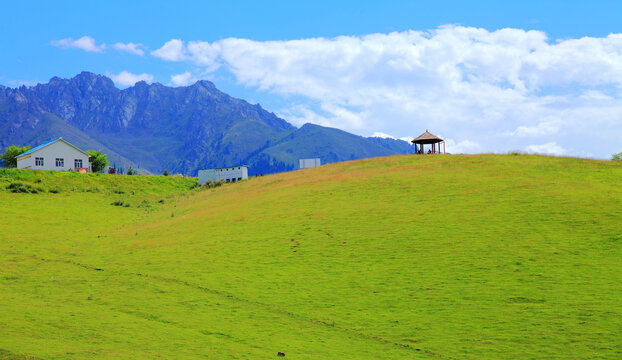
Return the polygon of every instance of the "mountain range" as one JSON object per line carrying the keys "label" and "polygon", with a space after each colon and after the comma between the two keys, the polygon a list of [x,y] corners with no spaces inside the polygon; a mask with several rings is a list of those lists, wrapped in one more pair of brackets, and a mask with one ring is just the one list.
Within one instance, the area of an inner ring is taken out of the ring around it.
{"label": "mountain range", "polygon": [[172,88],[158,83],[148,84],[142,81],[126,89],[118,89],[110,78],[88,72],[83,72],[70,79],[53,78],[47,83],[29,87],[9,88],[0,85],[0,151],[13,144],[35,146],[53,138],[61,137],[85,150],[101,150],[108,155],[111,165],[126,169],[130,166],[144,173],[161,173],[165,168],[171,173],[181,173],[196,176],[198,169],[248,164],[250,174],[265,174],[296,169],[299,158],[320,158],[323,164],[348,160],[413,152],[410,144],[400,140],[362,137],[333,128],[310,124],[298,128],[261,107],[230,96],[218,90],[211,81],[201,80],[190,86]]}

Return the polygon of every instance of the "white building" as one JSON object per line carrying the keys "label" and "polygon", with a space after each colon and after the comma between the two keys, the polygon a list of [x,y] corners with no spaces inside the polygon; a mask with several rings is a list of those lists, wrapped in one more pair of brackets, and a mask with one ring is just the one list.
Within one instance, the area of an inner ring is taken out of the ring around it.
{"label": "white building", "polygon": [[89,156],[88,153],[78,148],[61,138],[57,138],[34,148],[16,157],[18,169],[51,170],[63,171],[76,170],[82,168],[90,170]]}
{"label": "white building", "polygon": [[227,183],[240,181],[248,178],[248,167],[243,165],[239,166],[204,170],[199,170],[198,175],[198,181],[199,185],[202,185],[209,180],[216,182],[222,180]]}
{"label": "white building", "polygon": [[317,167],[321,165],[320,160],[319,158],[314,158],[310,159],[299,159],[299,169],[303,169]]}

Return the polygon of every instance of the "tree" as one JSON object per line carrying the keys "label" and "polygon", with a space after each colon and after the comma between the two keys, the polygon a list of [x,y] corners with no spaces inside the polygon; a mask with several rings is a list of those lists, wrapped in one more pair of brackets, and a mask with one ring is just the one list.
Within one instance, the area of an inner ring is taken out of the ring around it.
{"label": "tree", "polygon": [[134,171],[132,167],[130,167],[127,172],[127,175],[134,175]]}
{"label": "tree", "polygon": [[164,176],[168,176],[169,174],[166,168],[163,173]]}
{"label": "tree", "polygon": [[96,150],[90,150],[86,152],[89,154],[89,161],[91,165],[92,172],[96,173],[101,171],[104,170],[109,163],[107,159],[107,155],[106,154],[102,154],[100,150],[94,151]]}
{"label": "tree", "polygon": [[612,155],[612,159],[610,160],[615,161],[622,161],[622,152],[615,154]]}
{"label": "tree", "polygon": [[12,145],[7,148],[5,153],[0,156],[2,160],[3,166],[8,167],[17,167],[17,162],[16,157],[30,150],[30,146],[18,147],[20,146]]}

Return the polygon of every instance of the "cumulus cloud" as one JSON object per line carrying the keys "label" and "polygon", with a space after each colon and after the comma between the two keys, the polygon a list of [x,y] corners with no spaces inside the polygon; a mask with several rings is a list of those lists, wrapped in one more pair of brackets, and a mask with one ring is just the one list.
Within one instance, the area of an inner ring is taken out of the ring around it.
{"label": "cumulus cloud", "polygon": [[97,45],[95,39],[89,36],[84,36],[76,40],[72,38],[68,38],[57,40],[50,41],[52,45],[63,48],[77,48],[89,52],[103,52],[106,47],[105,44]]}
{"label": "cumulus cloud", "polygon": [[375,132],[370,136],[373,137],[382,138],[397,139],[396,137],[380,132]]}
{"label": "cumulus cloud", "polygon": [[140,81],[144,81],[151,84],[154,80],[154,76],[150,74],[145,73],[139,74],[134,74],[130,72],[126,71],[122,71],[117,74],[112,74],[108,73],[107,76],[111,78],[116,84],[123,86],[132,86],[136,83]]}
{"label": "cumulus cloud", "polygon": [[530,145],[526,147],[526,151],[532,153],[552,155],[562,155],[566,153],[566,150],[555,142],[550,142],[545,144],[535,145]]}
{"label": "cumulus cloud", "polygon": [[185,72],[180,74],[172,75],[171,78],[170,84],[173,86],[177,87],[182,86],[187,86],[196,82],[198,79],[191,74],[191,73],[187,71]]}
{"label": "cumulus cloud", "polygon": [[119,43],[112,44],[112,48],[118,51],[125,52],[127,52],[135,55],[144,56],[144,50],[142,50],[146,47],[142,44],[138,43],[138,44],[130,42],[131,43]]}
{"label": "cumulus cloud", "polygon": [[445,139],[445,151],[449,153],[456,154],[470,154],[480,152],[481,148],[480,144],[474,141],[468,140],[464,140],[457,142],[452,139]]}
{"label": "cumulus cloud", "polygon": [[181,61],[204,67],[206,73],[221,69],[233,74],[239,83],[286,98],[302,98],[278,112],[297,125],[308,122],[337,127],[360,134],[381,132],[399,137],[421,133],[425,127],[436,133],[445,133],[454,138],[455,152],[480,151],[501,151],[522,148],[535,142],[530,139],[547,137],[571,149],[581,136],[589,136],[604,149],[593,152],[603,157],[622,135],[622,33],[599,38],[589,37],[551,41],[544,32],[507,29],[492,31],[474,27],[444,26],[430,31],[409,31],[359,36],[345,36],[282,41],[258,41],[230,38],[212,42],[171,40],[150,54],[166,61]]}
{"label": "cumulus cloud", "polygon": [[151,55],[158,58],[169,61],[177,61],[190,60],[185,52],[183,41],[178,39],[172,39],[164,44],[161,48],[151,52]]}

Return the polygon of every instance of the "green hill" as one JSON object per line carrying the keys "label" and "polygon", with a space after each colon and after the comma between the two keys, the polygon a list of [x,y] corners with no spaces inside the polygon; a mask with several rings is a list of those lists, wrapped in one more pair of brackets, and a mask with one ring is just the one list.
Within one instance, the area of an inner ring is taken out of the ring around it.
{"label": "green hill", "polygon": [[[287,359],[524,359],[617,359],[622,357],[622,174],[622,165],[611,162],[537,156],[480,155],[476,156],[396,156],[340,163],[306,170],[261,177],[208,190],[193,189],[194,178],[36,173],[11,170],[0,171],[0,358],[74,359],[89,358],[173,358],[254,359],[277,358],[277,352],[285,352]],[[14,193],[5,188],[16,182],[43,190],[36,193]],[[117,202],[130,203],[129,207],[111,205]]]}

